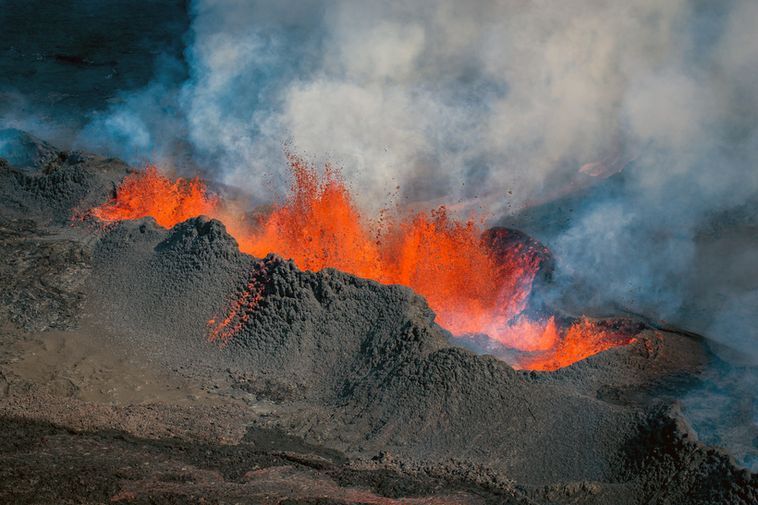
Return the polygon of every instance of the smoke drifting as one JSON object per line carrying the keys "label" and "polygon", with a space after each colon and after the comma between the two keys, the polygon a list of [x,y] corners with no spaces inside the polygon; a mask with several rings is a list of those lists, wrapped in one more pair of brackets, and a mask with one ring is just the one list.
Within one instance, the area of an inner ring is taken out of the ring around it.
{"label": "smoke drifting", "polygon": [[[244,188],[260,203],[287,187],[282,142],[311,159],[338,162],[366,207],[384,205],[387,194],[399,185],[401,204],[461,203],[460,209],[477,208],[495,220],[601,182],[598,187],[551,215],[541,221],[523,225],[551,245],[562,263],[566,290],[574,302],[604,307],[614,303],[705,332],[725,326],[719,315],[698,318],[686,298],[695,291],[706,298],[724,282],[692,270],[704,262],[699,250],[703,226],[725,212],[741,208],[743,215],[754,214],[758,183],[758,75],[758,50],[752,40],[758,5],[748,0],[713,3],[689,0],[616,2],[577,0],[562,2],[360,2],[256,2],[195,0],[185,54],[188,78],[171,63],[146,88],[124,94],[119,104],[96,116],[79,138],[84,147],[106,149],[130,160],[197,165],[225,183]],[[725,309],[733,327],[734,305],[756,299],[756,284],[722,295],[715,312]],[[755,354],[756,334],[737,336],[730,330],[727,341]]]}

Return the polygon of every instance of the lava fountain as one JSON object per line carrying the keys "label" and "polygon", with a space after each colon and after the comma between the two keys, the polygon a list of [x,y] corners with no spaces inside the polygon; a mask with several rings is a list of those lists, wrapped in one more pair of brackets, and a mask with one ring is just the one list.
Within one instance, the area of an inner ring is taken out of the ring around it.
{"label": "lava fountain", "polygon": [[[293,260],[300,269],[316,271],[329,267],[384,283],[405,285],[424,296],[437,315],[437,322],[456,336],[484,335],[493,342],[516,351],[512,363],[515,367],[533,370],[555,370],[612,347],[631,343],[635,337],[587,318],[561,322],[553,315],[535,317],[526,314],[528,299],[544,258],[539,252],[518,242],[505,245],[475,220],[460,221],[453,218],[444,207],[408,215],[397,215],[384,211],[373,217],[365,216],[357,206],[339,171],[328,165],[321,171],[296,156],[289,156],[293,182],[287,197],[264,215],[251,222],[234,202],[225,201],[210,193],[202,179],[167,178],[154,167],[127,175],[111,200],[91,210],[90,214],[104,223],[152,216],[160,226],[170,227],[189,218],[204,215],[221,220],[244,252],[260,258],[271,252]],[[226,342],[243,326],[261,296],[254,282],[248,282],[248,289],[242,299],[234,301],[225,317],[210,321],[210,339]]]}

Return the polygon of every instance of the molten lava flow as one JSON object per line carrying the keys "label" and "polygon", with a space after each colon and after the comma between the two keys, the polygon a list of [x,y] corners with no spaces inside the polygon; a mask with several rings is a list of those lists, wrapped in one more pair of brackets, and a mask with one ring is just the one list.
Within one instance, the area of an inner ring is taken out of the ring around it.
{"label": "molten lava flow", "polygon": [[105,222],[142,218],[148,216],[152,216],[161,227],[171,227],[178,223],[199,215],[214,215],[219,200],[207,194],[205,184],[198,178],[188,180],[181,178],[173,181],[159,173],[156,167],[150,165],[145,171],[127,175],[119,187],[115,198],[105,204],[91,210],[92,215]]}
{"label": "molten lava flow", "polygon": [[541,351],[519,358],[515,367],[524,369],[550,371],[559,369],[598,353],[611,348],[632,343],[636,340],[634,336],[628,332],[610,328],[602,322],[593,321],[583,317],[569,326],[561,338],[554,338],[552,347],[546,347],[536,350]]}
{"label": "molten lava flow", "polygon": [[[272,252],[293,260],[301,269],[316,271],[329,267],[385,283],[409,286],[424,297],[437,315],[438,323],[456,335],[487,334],[491,340],[524,353],[515,366],[537,370],[553,370],[629,340],[582,320],[569,325],[559,325],[553,317],[532,320],[524,314],[535,277],[545,259],[537,248],[514,239],[513,232],[490,230],[486,235],[475,221],[460,222],[453,219],[443,207],[413,215],[391,217],[385,214],[373,221],[366,219],[359,211],[338,171],[328,165],[321,175],[315,167],[294,156],[289,156],[294,181],[288,197],[252,225],[230,204],[210,195],[202,181],[179,179],[173,181],[159,174],[154,167],[126,177],[112,200],[92,210],[92,215],[105,222],[153,216],[160,226],[169,227],[189,218],[202,214],[222,220],[240,245],[242,251],[260,257]],[[256,280],[252,276],[247,288],[222,319],[209,321],[211,340],[225,342],[242,328],[262,296]]]}
{"label": "molten lava flow", "polygon": [[400,222],[387,238],[382,256],[386,264],[383,281],[409,286],[424,296],[437,314],[440,324],[455,334],[478,333],[494,315],[508,312],[511,305],[520,303],[528,294],[528,290],[522,291],[518,278],[523,274],[529,276],[537,272],[524,272],[519,264],[505,265],[498,264],[492,252],[482,245],[481,232],[473,221],[462,223],[452,220],[443,206],[428,213],[420,213],[408,221]]}

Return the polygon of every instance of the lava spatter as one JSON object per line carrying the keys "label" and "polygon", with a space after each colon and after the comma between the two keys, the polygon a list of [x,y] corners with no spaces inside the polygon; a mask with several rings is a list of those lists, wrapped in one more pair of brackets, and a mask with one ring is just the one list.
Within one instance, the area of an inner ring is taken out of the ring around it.
{"label": "lava spatter", "polygon": [[[500,344],[519,351],[525,356],[512,363],[515,367],[537,370],[555,370],[614,346],[630,343],[628,335],[607,330],[584,318],[562,326],[550,315],[534,319],[524,315],[535,278],[545,260],[545,253],[538,248],[504,235],[485,231],[475,219],[460,221],[452,217],[444,207],[409,214],[385,212],[373,218],[362,213],[337,169],[328,165],[322,171],[298,157],[289,155],[293,183],[286,198],[253,223],[248,223],[234,202],[227,202],[210,193],[202,180],[180,178],[173,180],[159,173],[155,167],[127,176],[117,190],[114,198],[91,211],[93,216],[105,222],[153,216],[159,225],[168,227],[201,214],[223,221],[244,252],[260,257],[273,253],[292,259],[300,269],[315,271],[331,268],[384,283],[406,285],[425,297],[437,316],[437,322],[455,335],[484,334]],[[262,297],[257,280],[252,276],[239,298],[231,304],[225,316],[209,321],[209,340],[225,344],[240,330]]]}

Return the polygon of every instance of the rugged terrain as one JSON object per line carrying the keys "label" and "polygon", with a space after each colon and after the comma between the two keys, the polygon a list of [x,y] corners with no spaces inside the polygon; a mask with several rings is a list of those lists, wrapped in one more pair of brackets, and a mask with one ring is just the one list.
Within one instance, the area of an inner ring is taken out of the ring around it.
{"label": "rugged terrain", "polygon": [[[9,503],[457,503],[630,503],[758,503],[758,476],[738,467],[727,452],[699,443],[678,409],[677,398],[699,386],[716,358],[698,335],[660,329],[650,322],[628,321],[639,330],[635,344],[610,350],[555,372],[517,371],[493,356],[479,355],[459,346],[464,343],[436,325],[426,301],[405,287],[383,285],[332,270],[310,273],[279,257],[254,258],[241,253],[222,223],[198,216],[166,231],[149,218],[105,226],[84,216],[87,209],[106,200],[130,168],[120,161],[76,152],[63,152],[20,131],[5,131],[13,155],[0,162],[0,273],[0,423],[0,502]],[[231,303],[252,298],[256,300],[235,318],[240,330],[226,344],[208,341],[209,321],[224,317]]]}

